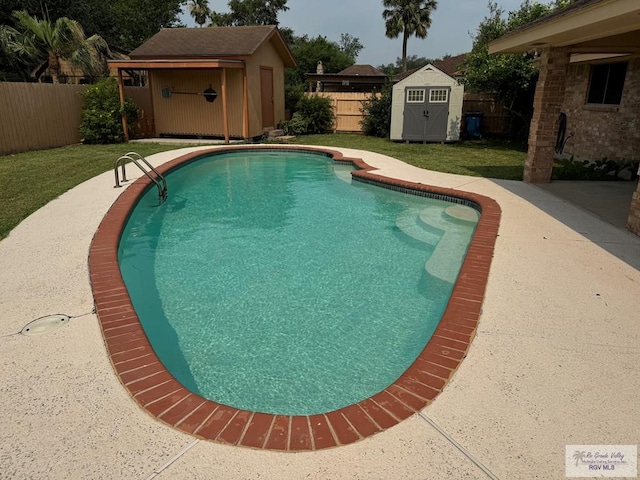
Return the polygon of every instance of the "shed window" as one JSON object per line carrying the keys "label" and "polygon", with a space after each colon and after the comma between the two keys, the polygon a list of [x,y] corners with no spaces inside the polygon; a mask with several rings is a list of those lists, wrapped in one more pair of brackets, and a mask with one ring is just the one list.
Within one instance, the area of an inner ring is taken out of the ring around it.
{"label": "shed window", "polygon": [[430,95],[429,102],[432,103],[446,103],[448,100],[448,90],[446,89],[431,89],[430,91]]}
{"label": "shed window", "polygon": [[406,99],[407,103],[424,103],[425,95],[425,93],[424,89],[407,89],[407,95]]}
{"label": "shed window", "polygon": [[604,64],[592,65],[591,72],[587,103],[592,104],[620,104],[621,100],[627,68],[627,63],[614,63],[610,64]]}

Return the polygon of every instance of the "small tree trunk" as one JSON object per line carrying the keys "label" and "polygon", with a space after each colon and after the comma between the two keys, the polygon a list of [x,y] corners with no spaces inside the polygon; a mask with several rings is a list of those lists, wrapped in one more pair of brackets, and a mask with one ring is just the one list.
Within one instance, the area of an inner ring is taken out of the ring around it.
{"label": "small tree trunk", "polygon": [[402,71],[403,73],[407,72],[407,52],[408,34],[406,30],[406,28],[403,33],[403,38],[402,59]]}
{"label": "small tree trunk", "polygon": [[49,52],[49,69],[51,73],[52,80],[54,84],[59,84],[60,66],[60,62],[58,57],[54,52]]}

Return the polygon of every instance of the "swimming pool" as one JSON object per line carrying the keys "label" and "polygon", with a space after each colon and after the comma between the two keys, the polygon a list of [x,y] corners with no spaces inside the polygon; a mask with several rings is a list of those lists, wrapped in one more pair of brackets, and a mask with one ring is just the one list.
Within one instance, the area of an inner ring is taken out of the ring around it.
{"label": "swimming pool", "polygon": [[[244,151],[208,156],[168,174],[172,195],[159,207],[155,190],[148,190],[131,214],[119,246],[121,271],[136,311],[154,349],[168,370],[188,389],[214,401],[242,409],[284,415],[310,415],[328,412],[362,401],[392,384],[414,361],[428,341],[441,318],[479,215],[472,207],[397,192],[357,182],[351,183],[350,166],[339,165],[326,155],[304,152]],[[454,206],[463,219],[446,214]]]}
{"label": "swimming pool", "polygon": [[[90,271],[97,311],[114,368],[135,400],[150,413],[172,426],[208,439],[258,448],[285,450],[319,449],[352,442],[390,427],[427,405],[442,389],[464,356],[475,331],[499,220],[499,207],[490,199],[478,195],[377,176],[362,160],[345,158],[338,152],[328,150],[324,152],[339,161],[353,163],[359,169],[353,173],[358,180],[400,191],[429,197],[454,198],[457,202],[480,207],[483,212],[461,271],[444,314],[431,339],[408,369],[393,383],[369,398],[324,414],[284,415],[264,414],[211,401],[186,389],[169,374],[151,346],[122,283],[118,285],[120,274],[118,264],[114,265],[122,229],[139,197],[148,186],[145,179],[138,180],[123,193],[103,221],[93,241],[90,253]],[[160,170],[166,172],[191,161],[201,154],[190,154],[163,165]],[[427,267],[441,273],[442,265],[435,263]],[[294,150],[316,150],[295,146]],[[343,172],[338,172],[337,177],[344,177]]]}

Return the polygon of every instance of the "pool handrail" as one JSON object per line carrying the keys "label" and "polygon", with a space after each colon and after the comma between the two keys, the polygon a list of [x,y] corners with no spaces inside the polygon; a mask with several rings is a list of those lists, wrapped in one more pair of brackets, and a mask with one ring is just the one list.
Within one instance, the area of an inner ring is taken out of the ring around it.
{"label": "pool handrail", "polygon": [[[157,187],[160,201],[161,204],[167,198],[167,186],[166,179],[149,163],[147,159],[136,152],[131,151],[121,156],[115,161],[114,165],[115,183],[114,188],[118,188],[122,186],[120,182],[118,171],[118,167],[121,166],[122,178],[122,182],[127,182],[125,166],[128,160],[135,164]],[[138,161],[142,161],[150,170],[146,170]],[[150,173],[151,170],[157,177],[153,177]]]}

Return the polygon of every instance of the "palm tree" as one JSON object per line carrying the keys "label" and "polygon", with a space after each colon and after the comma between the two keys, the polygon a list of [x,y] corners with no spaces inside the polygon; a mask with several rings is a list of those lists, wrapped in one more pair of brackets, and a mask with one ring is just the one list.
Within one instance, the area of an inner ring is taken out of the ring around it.
{"label": "palm tree", "polygon": [[85,74],[95,75],[105,68],[104,57],[108,51],[107,43],[97,34],[86,39],[84,31],[79,23],[66,17],[61,17],[53,23],[48,20],[40,20],[35,17],[31,17],[26,11],[16,11],[12,15],[16,20],[16,28],[4,25],[0,27],[0,43],[7,56],[24,64],[30,64],[47,60],[53,83],[60,83],[59,79],[61,72],[61,60],[67,60],[73,65],[81,69]]}
{"label": "palm tree", "polygon": [[403,72],[407,72],[407,46],[408,38],[413,35],[422,39],[426,38],[428,29],[431,25],[431,12],[437,8],[437,0],[383,0],[383,5],[385,9],[382,14],[385,21],[386,31],[387,38],[396,38],[403,32],[402,62],[403,68]]}
{"label": "palm tree", "polygon": [[205,23],[209,15],[210,11],[208,5],[208,0],[191,0],[188,5],[190,13],[196,23],[202,28]]}

